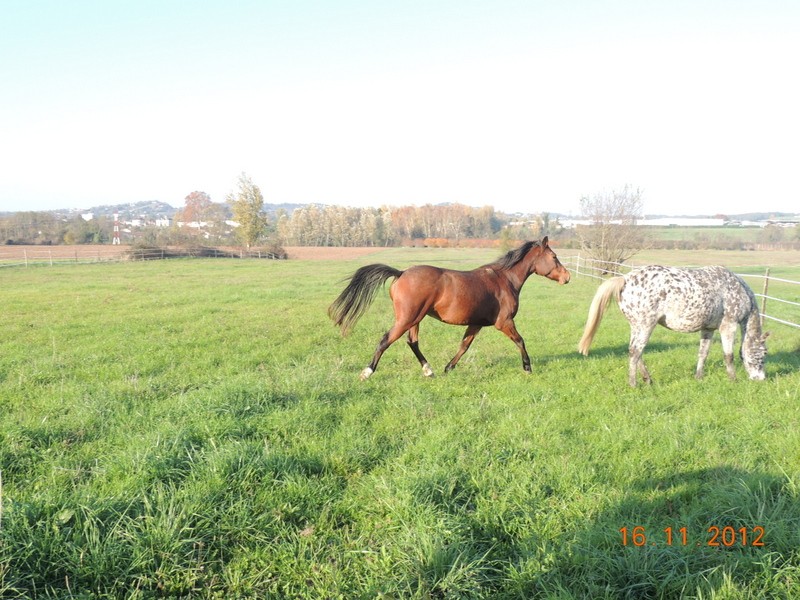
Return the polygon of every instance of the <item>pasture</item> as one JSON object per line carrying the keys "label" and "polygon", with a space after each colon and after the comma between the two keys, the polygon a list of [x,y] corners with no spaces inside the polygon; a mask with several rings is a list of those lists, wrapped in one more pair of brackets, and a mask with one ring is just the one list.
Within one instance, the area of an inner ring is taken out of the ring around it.
{"label": "pasture", "polygon": [[[419,344],[438,376],[428,380],[403,340],[389,348],[371,380],[357,379],[392,320],[390,299],[383,290],[349,337],[341,338],[325,312],[346,278],[360,265],[379,261],[400,268],[422,263],[465,269],[492,261],[498,253],[479,249],[387,249],[351,260],[244,261],[203,259],[5,269],[0,272],[0,439],[0,596],[7,598],[557,598],[785,598],[800,597],[800,331],[771,323],[766,382],[748,381],[737,355],[737,382],[727,380],[717,335],[701,383],[693,379],[699,337],[656,329],[644,354],[655,384],[632,389],[626,384],[628,322],[611,306],[587,358],[575,351],[597,281],[578,276],[566,287],[533,275],[523,289],[516,322],[532,360],[533,375],[523,374],[517,347],[496,329],[484,328],[452,374],[441,374],[461,340],[463,329],[424,319]],[[724,253],[726,267],[759,270],[774,253]],[[772,273],[800,280],[799,252]],[[661,263],[698,264],[697,255],[670,256]]]}

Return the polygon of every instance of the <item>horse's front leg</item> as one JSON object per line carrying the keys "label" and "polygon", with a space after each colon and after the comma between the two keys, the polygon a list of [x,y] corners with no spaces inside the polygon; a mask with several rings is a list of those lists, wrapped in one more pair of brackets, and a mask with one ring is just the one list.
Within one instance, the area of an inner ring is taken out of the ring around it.
{"label": "horse's front leg", "polygon": [[713,335],[713,330],[701,330],[701,336],[695,378],[699,380],[704,377],[704,367],[709,351]]}
{"label": "horse's front leg", "polygon": [[419,349],[418,339],[419,335],[419,324],[414,324],[408,331],[408,338],[407,342],[412,351],[422,366],[424,376],[429,377],[434,377],[434,372],[426,359]]}
{"label": "horse's front leg", "polygon": [[475,337],[480,330],[482,326],[474,325],[469,325],[464,335],[458,351],[445,368],[446,373],[451,371],[456,365],[465,352],[467,351]]}
{"label": "horse's front leg", "polygon": [[733,355],[735,335],[737,327],[737,323],[730,323],[723,321],[719,328],[720,332],[721,345],[722,345],[726,368],[729,379],[734,380],[735,378],[735,371]]}
{"label": "horse's front leg", "polygon": [[514,342],[520,350],[523,368],[526,373],[531,373],[531,362],[522,337],[517,331],[513,320],[509,318],[503,325],[498,328]]}

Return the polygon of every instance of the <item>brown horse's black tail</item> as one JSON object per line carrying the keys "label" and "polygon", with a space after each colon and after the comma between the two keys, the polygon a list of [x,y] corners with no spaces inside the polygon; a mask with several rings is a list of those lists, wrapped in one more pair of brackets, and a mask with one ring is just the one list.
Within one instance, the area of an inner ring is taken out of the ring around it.
{"label": "brown horse's black tail", "polygon": [[383,264],[373,264],[359,268],[354,274],[349,283],[328,309],[328,314],[335,324],[341,328],[342,335],[347,335],[372,302],[378,287],[391,277],[398,277],[404,272]]}

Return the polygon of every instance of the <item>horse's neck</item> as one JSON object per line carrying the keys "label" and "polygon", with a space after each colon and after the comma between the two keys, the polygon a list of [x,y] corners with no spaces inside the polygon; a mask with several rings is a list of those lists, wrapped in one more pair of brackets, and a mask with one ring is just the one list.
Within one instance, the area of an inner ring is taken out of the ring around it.
{"label": "horse's neck", "polygon": [[506,277],[516,291],[520,290],[532,272],[532,264],[535,258],[526,258],[504,272]]}
{"label": "horse's neck", "polygon": [[753,307],[748,317],[743,333],[744,337],[760,336],[762,332],[761,319],[760,312],[756,303],[754,303]]}

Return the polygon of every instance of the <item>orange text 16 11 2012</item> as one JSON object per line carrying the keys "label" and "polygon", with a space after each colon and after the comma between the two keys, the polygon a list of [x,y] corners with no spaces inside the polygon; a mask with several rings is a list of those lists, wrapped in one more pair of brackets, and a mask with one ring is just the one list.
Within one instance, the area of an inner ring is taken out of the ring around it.
{"label": "orange text 16 11 2012", "polygon": [[651,533],[644,526],[620,527],[621,541],[623,546],[643,547],[648,546],[697,546],[728,547],[739,546],[760,547],[764,546],[765,531],[763,526],[744,527],[724,526],[712,525],[706,529],[704,536],[697,537],[692,535],[687,527],[675,527],[669,526]]}

